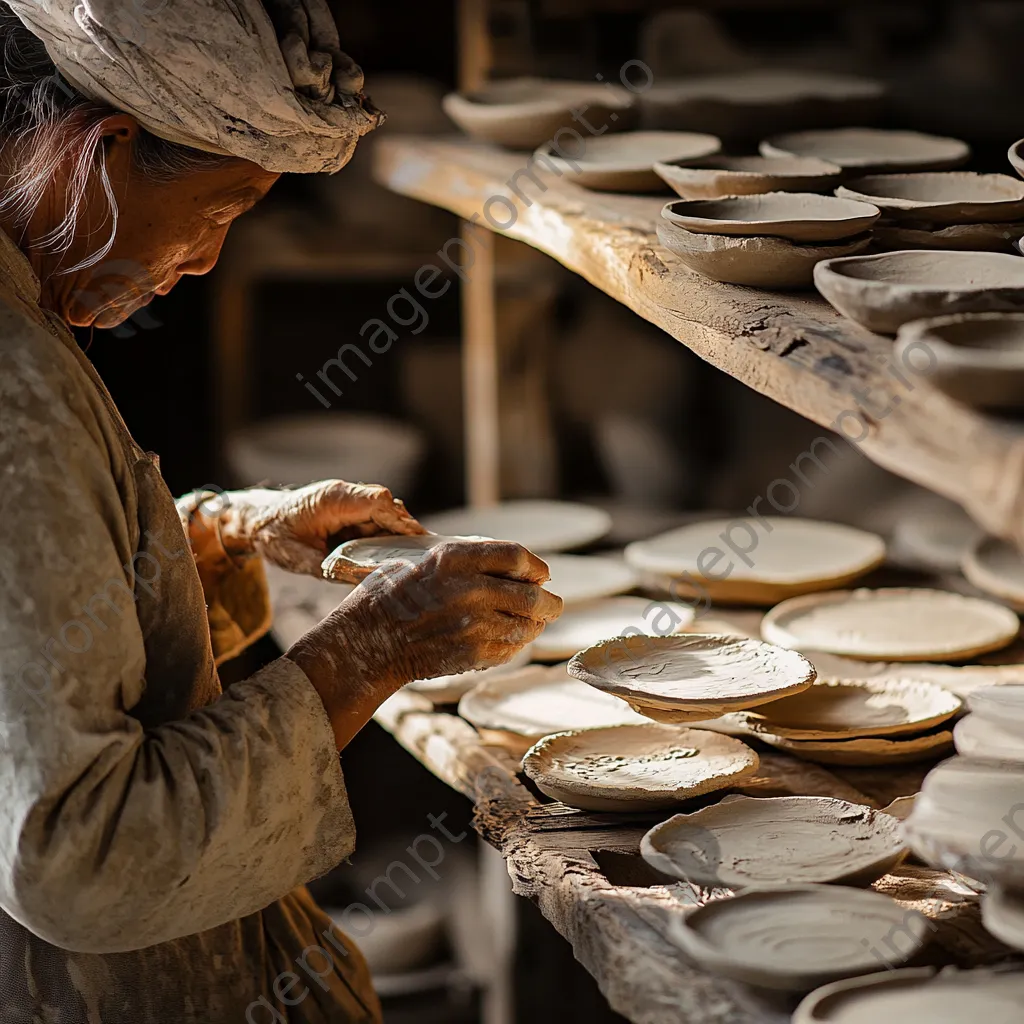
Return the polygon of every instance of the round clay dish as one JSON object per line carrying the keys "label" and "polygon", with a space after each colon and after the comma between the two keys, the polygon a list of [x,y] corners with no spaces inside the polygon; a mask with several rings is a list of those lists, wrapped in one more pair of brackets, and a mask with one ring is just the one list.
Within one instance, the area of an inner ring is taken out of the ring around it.
{"label": "round clay dish", "polygon": [[1024,221],[991,224],[979,223],[956,225],[933,229],[881,220],[873,230],[873,249],[878,253],[890,251],[919,249],[928,250],[940,250],[977,251],[1016,254],[1015,242],[1024,234]]}
{"label": "round clay dish", "polygon": [[650,635],[668,635],[686,629],[693,623],[695,615],[693,608],[679,603],[654,601],[641,597],[611,597],[578,604],[565,610],[559,619],[549,623],[533,645],[534,657],[540,661],[563,661],[603,640],[621,635],[626,632]]}
{"label": "round clay dish", "polygon": [[762,636],[766,641],[790,648],[816,650],[864,660],[897,661],[945,661],[962,660],[1009,645],[1019,632],[1019,618],[1003,606],[963,595],[928,589],[895,588],[874,590],[866,589],[810,595],[787,600],[773,608],[762,620]]}
{"label": "round clay dish", "polygon": [[565,140],[547,142],[538,149],[536,155],[538,162],[551,164],[559,174],[589,189],[619,192],[662,192],[664,185],[654,168],[656,163],[696,159],[716,153],[721,147],[721,141],[713,135],[685,132],[637,131],[586,138],[577,151],[570,150]]}
{"label": "round clay dish", "polygon": [[[1016,547],[997,537],[985,537],[979,541],[965,557],[962,566],[963,575],[978,588],[1009,603],[1018,610],[1024,609],[1024,559]],[[1021,336],[1024,341],[1024,315],[1021,319]]]}
{"label": "round clay dish", "polygon": [[496,676],[505,675],[518,670],[527,665],[532,660],[532,645],[528,645],[516,654],[512,660],[503,665],[423,680],[418,680],[407,684],[407,689],[420,693],[427,697],[436,705],[457,703],[465,694],[481,683]]}
{"label": "round clay dish", "polygon": [[682,198],[688,200],[720,199],[729,196],[752,195],[773,192],[824,192],[834,188],[842,172],[838,166],[814,158],[746,156],[718,156],[688,162],[684,164],[656,163],[653,170]]}
{"label": "round clay dish", "polygon": [[837,189],[836,194],[851,199],[873,204],[894,221],[924,222],[932,226],[1017,221],[1024,217],[1024,183],[1007,175],[966,172],[927,172],[921,173],[870,176],[851,180]]}
{"label": "round clay dish", "polygon": [[663,218],[691,232],[716,235],[779,237],[795,242],[832,242],[855,237],[870,229],[880,216],[879,210],[870,204],[810,193],[771,192],[758,195],[736,196],[713,200],[678,200],[667,204],[663,211]]}
{"label": "round clay dish", "polygon": [[1020,177],[1024,178],[1024,139],[1022,139],[1012,145],[1008,152],[1008,159]]}
{"label": "round clay dish", "polygon": [[584,546],[598,540],[608,532],[611,526],[611,517],[606,511],[591,506],[577,503],[537,500],[506,501],[494,507],[456,509],[426,517],[422,521],[423,526],[439,534],[477,534],[515,542],[535,552],[555,552]]}
{"label": "round clay dish", "polygon": [[756,734],[757,738],[774,747],[807,761],[820,764],[859,767],[907,764],[930,760],[937,760],[954,752],[954,738],[951,730],[940,730],[920,736],[901,736],[890,739],[874,737],[834,740],[796,740],[760,732]]}
{"label": "round clay dish", "polygon": [[762,709],[745,712],[745,718],[752,731],[799,741],[844,739],[893,736],[923,732],[946,722],[962,709],[961,699],[939,686],[913,679],[886,679],[880,680],[818,680],[802,693],[773,702]]}
{"label": "round clay dish", "polygon": [[782,238],[759,236],[744,237],[694,233],[666,221],[658,225],[658,238],[661,244],[679,257],[680,261],[692,271],[718,282],[758,288],[783,289],[809,289],[814,286],[813,271],[816,264],[823,261],[860,254],[868,250],[873,240],[870,231],[840,243],[794,243]]}
{"label": "round clay dish", "polygon": [[623,561],[604,557],[560,554],[545,555],[551,578],[544,586],[548,590],[562,598],[566,606],[574,605],[616,595],[632,589],[639,583],[636,572]]}
{"label": "round clay dish", "polygon": [[670,808],[690,798],[726,788],[756,773],[759,761],[755,752],[738,739],[704,730],[685,729],[649,724],[563,733],[545,737],[532,747],[524,761],[524,770],[543,793],[570,806],[586,810],[622,812]]}
{"label": "round clay dish", "polygon": [[695,634],[672,636],[627,636],[605,641],[576,655],[568,664],[569,674],[604,692],[620,697],[633,705],[708,718],[752,707],[805,689],[813,682],[816,673],[810,663],[798,653],[756,641],[729,636]]}
{"label": "round clay dish", "polygon": [[711,520],[687,525],[649,540],[629,545],[625,550],[626,561],[638,570],[684,579],[715,603],[746,603],[770,605],[788,597],[835,588],[854,581],[885,561],[885,544],[879,536],[843,525],[797,518],[770,517]]}
{"label": "round clay dish", "polygon": [[953,729],[954,739],[957,751],[960,755],[982,760],[1014,763],[1024,766],[1024,731],[1019,727],[1015,730],[1012,724],[1005,728],[976,714],[969,714],[959,721]]}
{"label": "round clay dish", "polygon": [[[1003,943],[1019,950],[1024,950],[1024,895],[1020,891],[1007,889],[997,886],[991,886],[981,900],[983,922],[986,929]],[[1024,989],[1021,993],[1021,1009],[1024,1010]]]}
{"label": "round clay dish", "polygon": [[959,971],[949,968],[937,975],[931,967],[890,971],[831,984],[813,992],[801,1002],[792,1018],[792,1024],[938,1024],[962,1024],[979,1020],[986,1024],[1018,1024],[1024,1005],[1024,973],[1003,973],[982,969]]}
{"label": "round clay dish", "polygon": [[973,714],[1004,728],[1024,731],[1024,683],[1014,683],[977,687],[967,697],[968,707]]}
{"label": "round clay dish", "polygon": [[751,892],[705,904],[681,918],[673,917],[670,933],[679,946],[701,965],[733,979],[759,987],[804,993],[832,981],[884,969],[886,945],[896,932],[905,939],[892,966],[904,963],[924,947],[931,925],[920,912],[909,912],[893,899],[880,893],[820,885]]}
{"label": "round clay dish", "polygon": [[905,855],[899,820],[862,805],[825,797],[789,797],[763,798],[732,796],[692,814],[679,814],[650,830],[641,841],[641,853],[648,863],[663,874],[702,886],[736,889],[810,883],[834,883],[866,887],[892,869]]}
{"label": "round clay dish", "polygon": [[449,536],[432,534],[409,536],[398,535],[356,539],[345,542],[335,549],[322,563],[322,570],[326,579],[350,581],[360,580],[387,563],[402,562],[413,565],[420,564],[438,545],[449,542],[479,542],[489,540],[482,536]]}
{"label": "round clay dish", "polygon": [[764,156],[790,156],[815,157],[836,164],[845,169],[856,169],[864,173],[904,172],[952,169],[965,163],[970,158],[970,147],[960,140],[913,132],[863,128],[841,128],[832,130],[795,132],[770,138],[761,144],[760,151]]}
{"label": "round clay dish", "polygon": [[894,334],[908,321],[965,312],[1011,312],[1024,309],[1024,262],[1019,257],[998,253],[919,250],[907,250],[876,255],[850,257],[819,263],[814,270],[815,283],[821,293],[840,313],[876,332]]}

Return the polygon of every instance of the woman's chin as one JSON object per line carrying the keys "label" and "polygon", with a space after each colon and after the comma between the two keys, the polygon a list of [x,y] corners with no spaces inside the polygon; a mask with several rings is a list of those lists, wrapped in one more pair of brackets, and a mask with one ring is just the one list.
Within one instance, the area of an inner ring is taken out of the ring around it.
{"label": "woman's chin", "polygon": [[70,325],[77,327],[93,327],[101,329],[115,328],[125,323],[140,309],[153,300],[153,293],[136,297],[126,302],[112,302],[97,311],[76,303],[66,312],[65,319]]}

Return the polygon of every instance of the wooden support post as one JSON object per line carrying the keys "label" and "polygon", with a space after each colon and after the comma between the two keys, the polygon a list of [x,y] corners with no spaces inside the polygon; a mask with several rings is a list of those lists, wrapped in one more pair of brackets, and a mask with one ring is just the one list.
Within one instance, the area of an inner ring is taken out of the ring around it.
{"label": "wooden support post", "polygon": [[479,88],[488,79],[492,61],[492,53],[488,21],[489,13],[489,0],[459,0],[458,11],[459,87],[462,92]]}

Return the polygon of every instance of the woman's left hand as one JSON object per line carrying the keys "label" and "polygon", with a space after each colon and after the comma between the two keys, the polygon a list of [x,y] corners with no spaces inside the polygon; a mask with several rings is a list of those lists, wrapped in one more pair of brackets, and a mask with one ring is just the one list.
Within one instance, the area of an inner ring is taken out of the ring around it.
{"label": "woman's left hand", "polygon": [[312,484],[297,490],[254,489],[229,493],[224,513],[220,517],[221,539],[230,554],[258,553],[268,561],[288,571],[322,577],[321,563],[334,547],[348,539],[387,534],[419,535],[427,532],[408,512],[403,504],[385,487],[330,480]]}

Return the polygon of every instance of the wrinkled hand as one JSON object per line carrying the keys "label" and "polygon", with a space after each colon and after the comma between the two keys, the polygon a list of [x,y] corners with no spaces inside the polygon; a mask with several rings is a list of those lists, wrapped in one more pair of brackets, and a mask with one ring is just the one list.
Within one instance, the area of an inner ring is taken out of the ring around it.
{"label": "wrinkled hand", "polygon": [[422,534],[426,532],[387,488],[374,485],[354,484],[331,479],[290,491],[256,489],[230,493],[229,520],[222,523],[221,532],[226,548],[237,551],[254,551],[270,562],[288,571],[322,577],[321,562],[333,548],[347,539],[390,534]]}

